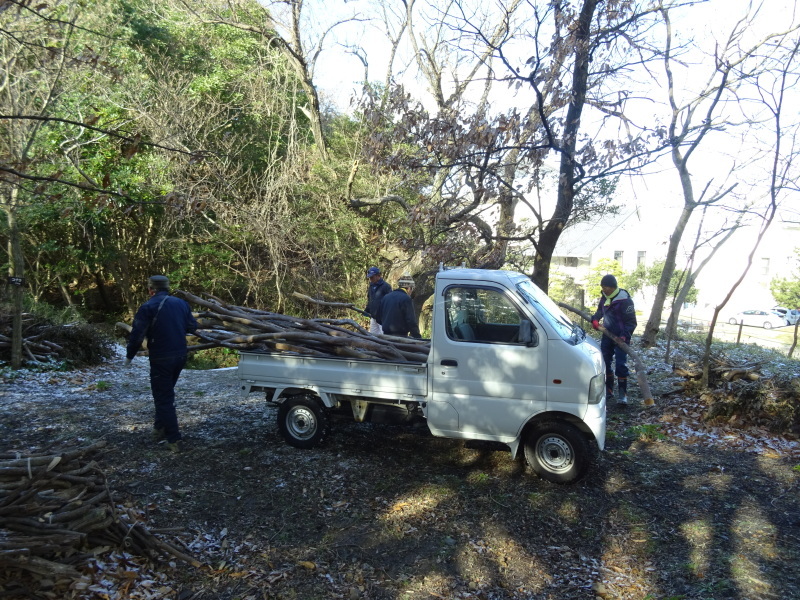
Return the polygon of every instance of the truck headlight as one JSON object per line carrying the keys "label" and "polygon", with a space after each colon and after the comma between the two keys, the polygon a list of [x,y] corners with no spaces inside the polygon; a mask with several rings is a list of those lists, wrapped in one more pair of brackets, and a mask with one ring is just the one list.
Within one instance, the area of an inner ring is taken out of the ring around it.
{"label": "truck headlight", "polygon": [[598,374],[593,377],[590,382],[588,404],[599,404],[603,399],[605,391],[604,382],[605,378],[604,374]]}

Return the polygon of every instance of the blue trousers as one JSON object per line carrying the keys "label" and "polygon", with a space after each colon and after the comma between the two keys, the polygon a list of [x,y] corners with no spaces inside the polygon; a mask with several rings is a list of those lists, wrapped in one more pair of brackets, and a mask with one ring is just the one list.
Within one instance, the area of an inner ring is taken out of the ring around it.
{"label": "blue trousers", "polygon": [[154,428],[164,430],[167,442],[172,443],[181,439],[175,406],[175,396],[174,387],[186,363],[188,355],[184,354],[150,357],[150,382],[155,408]]}
{"label": "blue trousers", "polygon": [[606,369],[606,377],[605,377],[607,397],[613,395],[614,385],[614,376],[616,375],[618,379],[618,388],[620,396],[627,396],[627,381],[629,374],[629,370],[627,366],[627,354],[613,342],[610,338],[603,336],[601,343],[601,351],[604,361]]}

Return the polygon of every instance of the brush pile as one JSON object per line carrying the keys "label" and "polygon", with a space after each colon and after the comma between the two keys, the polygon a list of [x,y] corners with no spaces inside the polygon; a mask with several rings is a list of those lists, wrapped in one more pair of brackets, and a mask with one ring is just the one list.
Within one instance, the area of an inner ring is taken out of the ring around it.
{"label": "brush pile", "polygon": [[[22,360],[30,364],[48,363],[54,361],[66,361],[69,365],[78,367],[98,364],[111,356],[112,342],[96,328],[84,323],[79,322],[64,324],[55,324],[42,317],[25,312],[22,316]],[[12,314],[0,312],[0,360],[7,362],[11,361],[12,333]]]}
{"label": "brush pile", "polygon": [[800,435],[800,382],[794,377],[770,375],[764,374],[766,362],[749,359],[737,359],[722,354],[710,357],[708,389],[702,387],[702,366],[699,362],[673,368],[673,372],[684,379],[673,392],[691,396],[698,396],[704,406],[702,419],[709,424],[726,423],[740,427],[758,426],[774,433]]}

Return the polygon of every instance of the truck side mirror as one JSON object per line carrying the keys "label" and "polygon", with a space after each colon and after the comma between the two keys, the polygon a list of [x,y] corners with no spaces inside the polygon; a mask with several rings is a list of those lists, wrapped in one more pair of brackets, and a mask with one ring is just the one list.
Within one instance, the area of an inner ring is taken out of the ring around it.
{"label": "truck side mirror", "polygon": [[519,341],[529,347],[538,345],[538,333],[530,320],[526,319],[522,319],[520,323],[519,334]]}

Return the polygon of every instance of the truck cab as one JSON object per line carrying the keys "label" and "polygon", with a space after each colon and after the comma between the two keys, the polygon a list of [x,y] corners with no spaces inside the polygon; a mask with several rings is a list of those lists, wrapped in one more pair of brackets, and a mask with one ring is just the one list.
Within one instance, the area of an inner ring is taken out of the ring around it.
{"label": "truck cab", "polygon": [[[429,372],[429,401],[426,406],[428,426],[435,435],[457,438],[491,440],[507,444],[515,456],[520,443],[524,445],[534,468],[569,472],[575,460],[576,445],[587,439],[603,449],[605,434],[605,400],[602,357],[596,346],[583,330],[570,322],[552,300],[523,274],[506,271],[454,269],[440,272],[436,280]],[[574,431],[576,440],[563,439],[563,432],[555,434],[554,429]]]}

